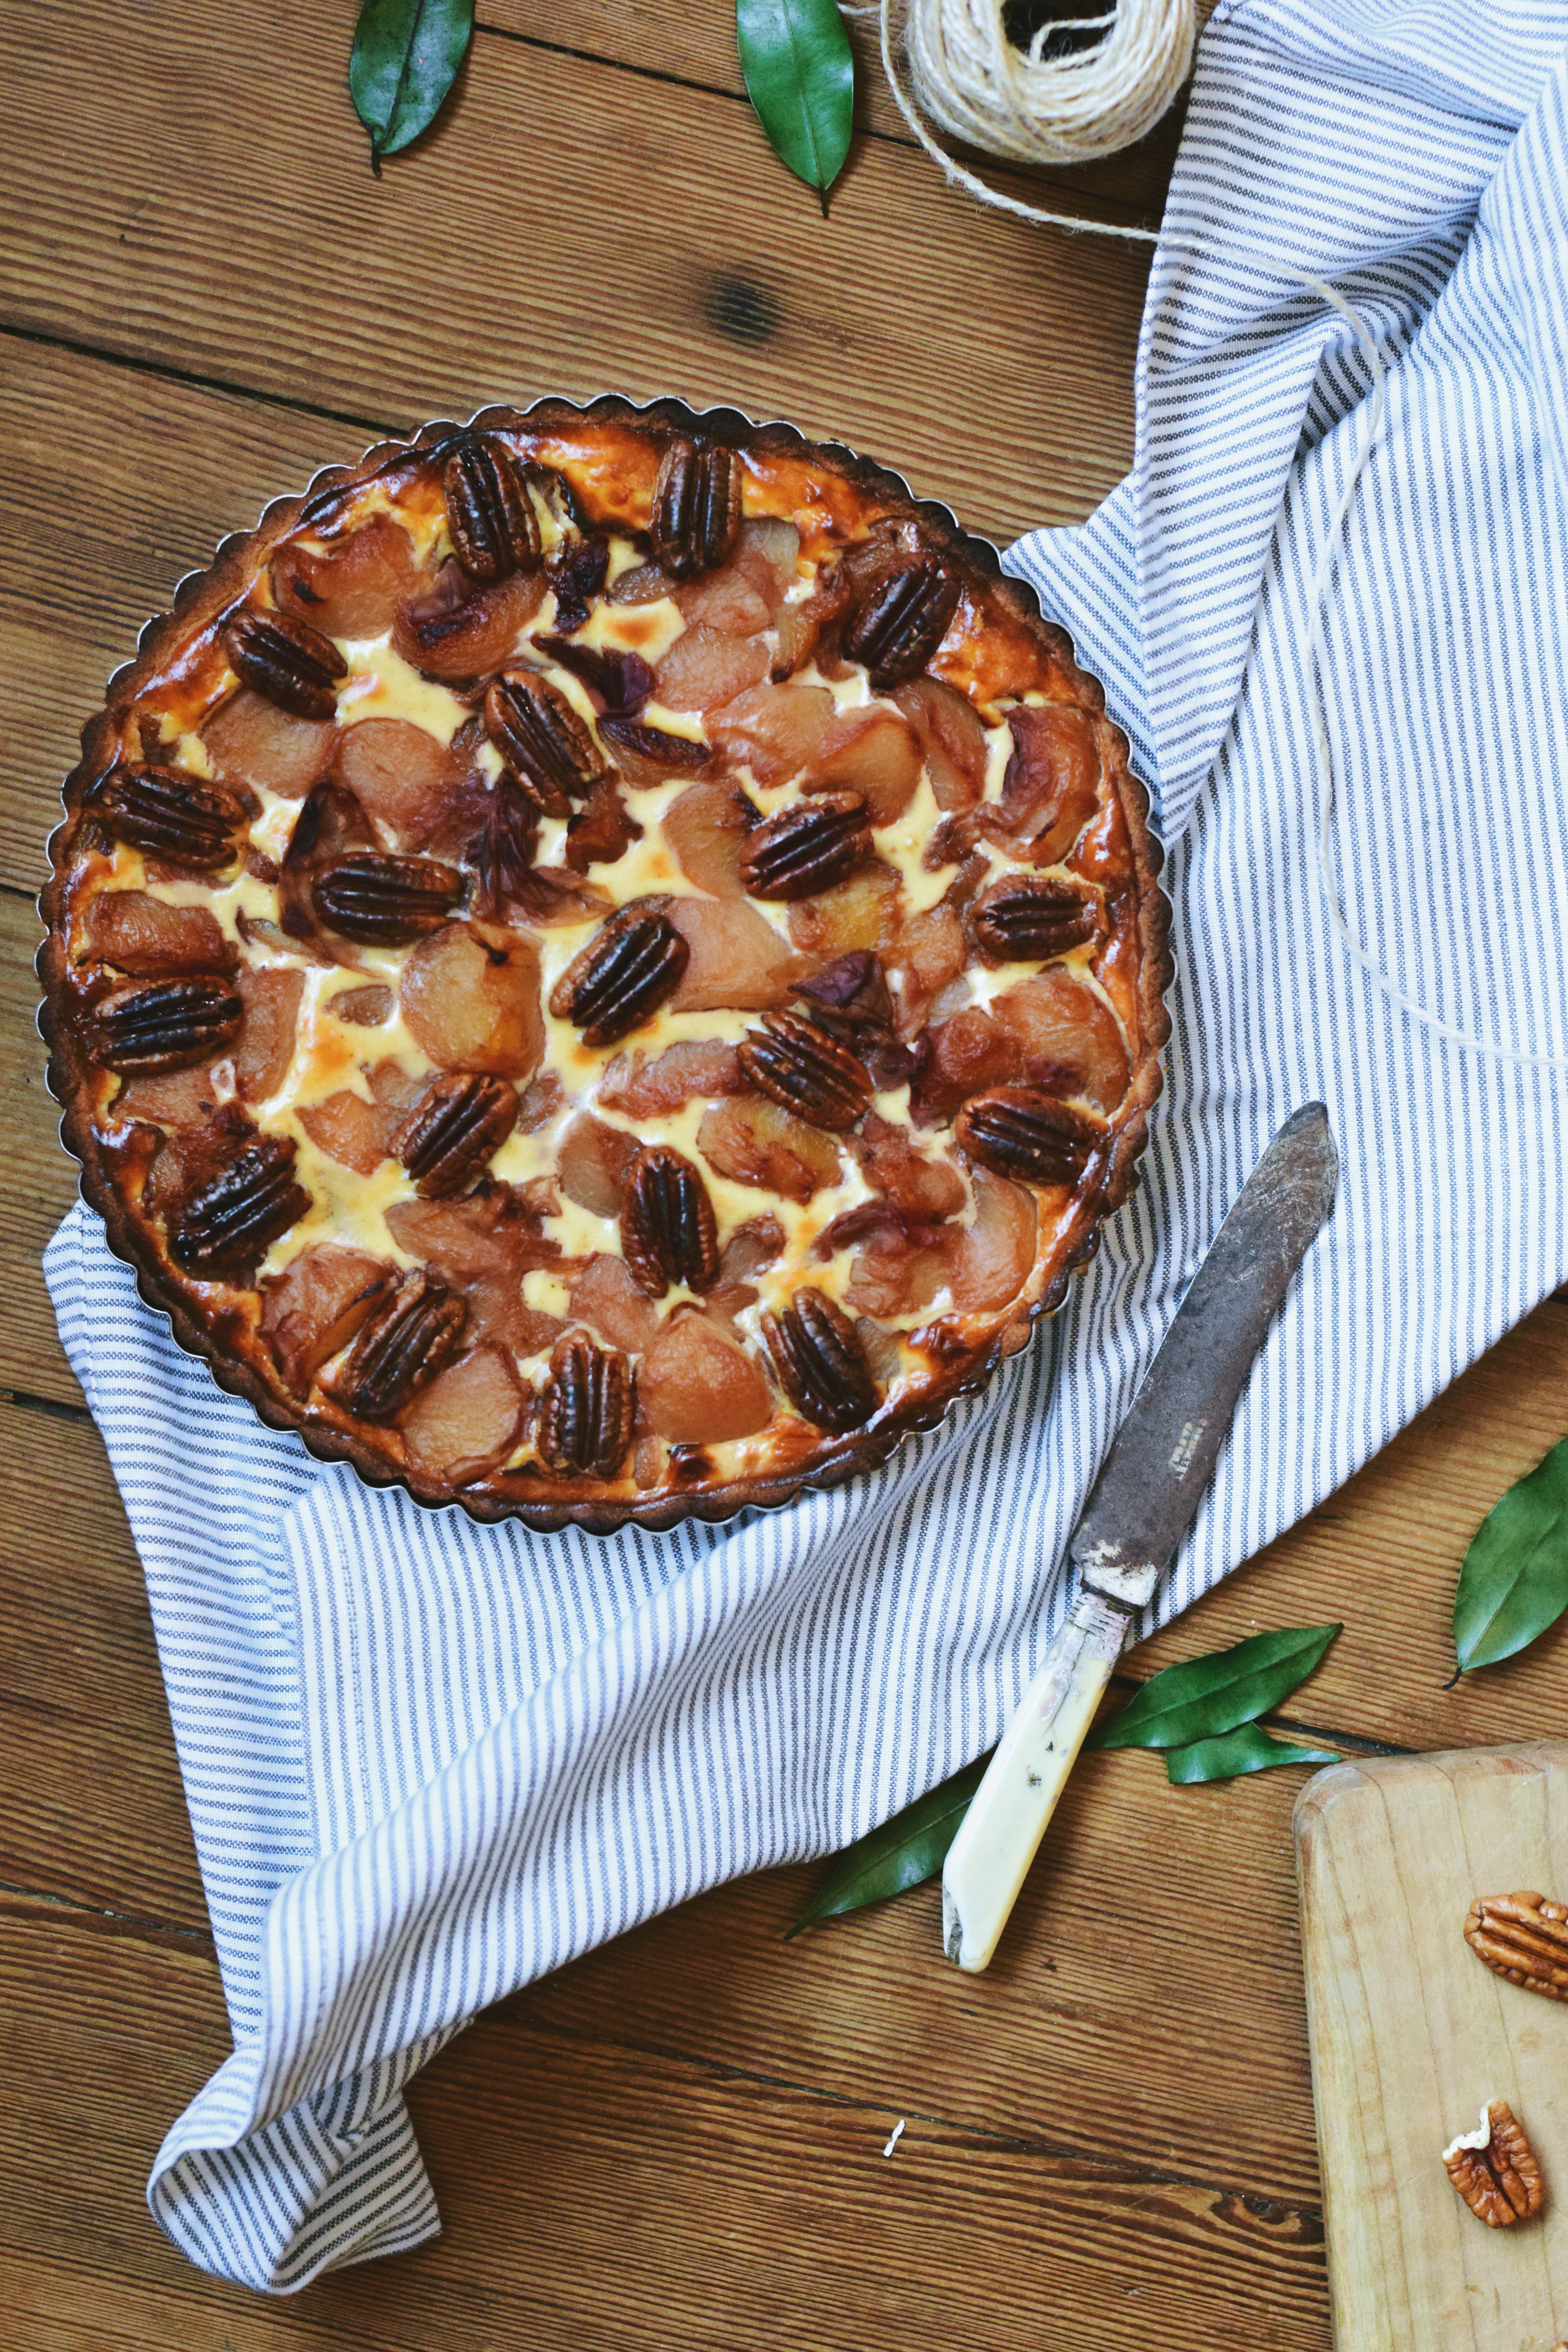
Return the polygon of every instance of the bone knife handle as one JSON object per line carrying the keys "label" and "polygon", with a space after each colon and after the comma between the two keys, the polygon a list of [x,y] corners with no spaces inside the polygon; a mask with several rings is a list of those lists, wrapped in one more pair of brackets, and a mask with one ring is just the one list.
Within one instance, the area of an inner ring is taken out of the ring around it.
{"label": "bone knife handle", "polygon": [[980,1972],[988,1966],[1123,1645],[1130,1617],[1089,1591],[1080,1591],[994,1753],[946,1857],[942,1878],[943,1939],[946,1955],[966,1972]]}

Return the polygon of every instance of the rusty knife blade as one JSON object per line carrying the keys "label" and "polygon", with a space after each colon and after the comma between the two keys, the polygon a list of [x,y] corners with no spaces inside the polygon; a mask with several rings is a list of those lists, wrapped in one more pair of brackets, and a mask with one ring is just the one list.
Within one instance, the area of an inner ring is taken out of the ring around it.
{"label": "rusty knife blade", "polygon": [[1335,1199],[1339,1162],[1324,1105],[1312,1102],[1294,1113],[1283,1126],[1232,1204],[1179,1307],[1104,1463],[1068,1549],[1085,1588],[1130,1611],[1146,1605],[1194,1516],[1271,1318]]}

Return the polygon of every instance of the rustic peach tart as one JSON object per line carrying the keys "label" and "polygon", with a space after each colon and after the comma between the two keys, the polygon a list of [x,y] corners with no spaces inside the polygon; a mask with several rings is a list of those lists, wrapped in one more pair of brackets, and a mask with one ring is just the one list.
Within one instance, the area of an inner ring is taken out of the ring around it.
{"label": "rustic peach tart", "polygon": [[1142,794],[1097,685],[987,547],[851,453],[735,416],[612,402],[499,411],[380,446],[269,513],[183,589],[86,730],[46,898],[46,1024],[68,1136],[114,1245],[223,1385],[375,1482],[545,1528],[717,1517],[874,1465],[1023,1345],[1131,1183],[1165,1038],[1166,921]]}

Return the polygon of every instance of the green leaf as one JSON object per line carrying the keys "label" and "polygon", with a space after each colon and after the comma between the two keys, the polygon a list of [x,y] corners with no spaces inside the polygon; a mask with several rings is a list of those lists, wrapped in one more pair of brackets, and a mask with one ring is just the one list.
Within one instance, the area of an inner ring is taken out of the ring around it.
{"label": "green leaf", "polygon": [[1283,1765],[1318,1765],[1340,1762],[1337,1753],[1303,1747],[1272,1738],[1254,1723],[1247,1723],[1223,1735],[1164,1752],[1167,1775],[1172,1785],[1191,1785],[1225,1780]]}
{"label": "green leaf", "polygon": [[842,169],[849,146],[853,122],[854,66],[847,34],[835,0],[737,0],[737,37],[740,60],[749,97],[771,145],[792,173],[820,192],[825,214],[827,192]]}
{"label": "green leaf", "polygon": [[837,1856],[818,1889],[784,1936],[787,1941],[813,1924],[891,1897],[921,1884],[940,1872],[949,1848],[990,1759],[986,1754],[915,1801]]}
{"label": "green leaf", "polygon": [[1159,1749],[1183,1747],[1222,1735],[1273,1708],[1313,1671],[1342,1627],[1335,1623],[1313,1628],[1284,1629],[1250,1637],[1231,1648],[1170,1666],[1146,1681],[1126,1708],[1090,1736],[1085,1746],[1097,1750],[1137,1746]]}
{"label": "green leaf", "polygon": [[351,51],[348,83],[356,112],[370,135],[374,168],[379,173],[381,158],[405,148],[431,123],[447,96],[468,46],[473,26],[473,0],[363,0]]}
{"label": "green leaf", "polygon": [[1531,1471],[1503,1496],[1485,1519],[1465,1555],[1454,1601],[1453,1631],[1459,1671],[1464,1672],[1507,1658],[1528,1645],[1568,1608],[1568,1439],[1563,1440]]}

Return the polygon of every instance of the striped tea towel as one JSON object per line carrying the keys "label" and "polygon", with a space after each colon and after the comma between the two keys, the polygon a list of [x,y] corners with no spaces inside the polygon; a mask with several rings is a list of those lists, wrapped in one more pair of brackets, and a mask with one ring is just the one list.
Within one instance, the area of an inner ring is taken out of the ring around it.
{"label": "striped tea towel", "polygon": [[154,2215],[196,2264],[273,2292],[416,2242],[439,2225],[401,2095],[407,2077],[479,2008],[648,1915],[734,1874],[840,1847],[992,1743],[1061,1612],[1063,1547],[1103,1451],[1224,1209],[1289,1111],[1323,1097],[1344,1159],[1341,1200],[1258,1364],[1209,1494],[1159,1606],[1170,1616],[1311,1507],[1566,1274],[1562,1075],[1453,1046],[1395,1006],[1334,935],[1313,870],[1319,805],[1305,661],[1310,583],[1362,420],[1365,368],[1342,320],[1276,262],[1338,280],[1382,342],[1390,404],[1337,561],[1322,673],[1340,791],[1333,863],[1350,923],[1406,993],[1455,1026],[1546,1055],[1568,1055],[1564,768],[1568,569],[1562,438],[1568,405],[1563,0],[1250,0],[1221,10],[1206,33],[1167,219],[1171,239],[1157,255],[1139,360],[1136,471],[1089,525],[1026,539],[1012,558],[1073,632],[1157,785],[1176,921],[1175,1031],[1144,1181],[1052,1333],[956,1417],[865,1483],[724,1528],[546,1538],[423,1512],[266,1429],[180,1353],[79,1207],[47,1255],[63,1338],[105,1437],[142,1558],[235,2036],[235,2052],[168,2134],[149,2188]]}

